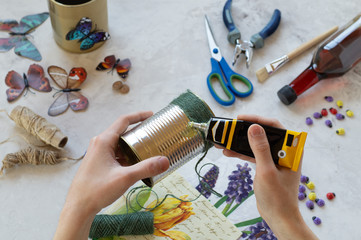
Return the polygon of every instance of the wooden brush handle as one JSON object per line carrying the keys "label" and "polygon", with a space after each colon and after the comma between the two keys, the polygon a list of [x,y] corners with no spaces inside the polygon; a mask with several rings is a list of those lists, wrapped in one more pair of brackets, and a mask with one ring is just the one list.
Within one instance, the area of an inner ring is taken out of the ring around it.
{"label": "wooden brush handle", "polygon": [[332,34],[338,30],[338,26],[336,26],[318,36],[307,42],[301,45],[288,54],[287,55],[289,59],[290,60],[291,60],[296,57],[300,54],[307,50],[313,46],[321,42]]}

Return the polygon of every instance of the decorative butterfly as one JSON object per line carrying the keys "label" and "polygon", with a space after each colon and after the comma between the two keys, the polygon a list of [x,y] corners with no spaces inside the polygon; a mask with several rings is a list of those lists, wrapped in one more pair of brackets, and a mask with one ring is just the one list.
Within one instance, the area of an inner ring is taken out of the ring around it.
{"label": "decorative butterfly", "polygon": [[43,92],[50,92],[52,89],[49,83],[49,81],[44,75],[44,71],[41,65],[33,64],[29,67],[27,75],[24,72],[23,77],[18,73],[14,71],[10,71],[5,78],[5,84],[10,88],[6,90],[7,98],[8,102],[12,102],[21,96],[25,89],[28,91],[30,87],[36,90]]}
{"label": "decorative butterfly", "polygon": [[36,27],[40,25],[49,17],[49,13],[45,12],[39,14],[29,15],[22,18],[19,23],[15,20],[0,20],[0,30],[9,31],[10,37],[8,38],[0,38],[0,52],[4,52],[8,51],[14,47],[15,47],[15,53],[20,56],[29,58],[36,61],[41,61],[42,58],[41,55],[35,46],[27,39],[26,35],[33,31]]}
{"label": "decorative butterfly", "polygon": [[117,72],[120,77],[125,78],[128,74],[131,64],[130,60],[127,58],[123,60],[117,59],[116,59],[114,55],[112,55],[104,58],[104,62],[99,63],[99,64],[96,69],[96,70],[101,71],[109,69],[111,70],[108,72],[113,72],[115,68]]}
{"label": "decorative butterfly", "polygon": [[75,40],[79,39],[78,42],[81,42],[80,47],[81,50],[85,50],[89,49],[94,46],[95,43],[98,43],[110,39],[110,37],[109,33],[95,30],[91,31],[92,27],[92,22],[91,18],[83,17],[78,23],[74,29],[68,32],[66,36],[66,40]]}
{"label": "decorative butterfly", "polygon": [[49,108],[48,115],[52,116],[56,116],[66,111],[70,105],[71,110],[77,111],[86,109],[88,105],[88,99],[78,92],[82,89],[77,88],[86,80],[87,74],[85,68],[72,68],[69,74],[63,69],[57,66],[50,66],[48,69],[48,73],[54,81],[61,89],[54,96],[57,94],[60,94]]}

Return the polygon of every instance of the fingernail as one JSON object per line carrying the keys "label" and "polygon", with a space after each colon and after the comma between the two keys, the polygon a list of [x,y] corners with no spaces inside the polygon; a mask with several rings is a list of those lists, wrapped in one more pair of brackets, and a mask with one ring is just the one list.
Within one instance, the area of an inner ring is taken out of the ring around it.
{"label": "fingernail", "polygon": [[252,137],[263,136],[264,134],[264,130],[261,126],[257,125],[252,125],[250,129],[248,130],[250,130],[250,134]]}
{"label": "fingernail", "polygon": [[158,159],[158,163],[160,167],[160,168],[162,171],[162,172],[168,169],[169,167],[169,162],[168,158],[167,158],[163,156],[162,156]]}

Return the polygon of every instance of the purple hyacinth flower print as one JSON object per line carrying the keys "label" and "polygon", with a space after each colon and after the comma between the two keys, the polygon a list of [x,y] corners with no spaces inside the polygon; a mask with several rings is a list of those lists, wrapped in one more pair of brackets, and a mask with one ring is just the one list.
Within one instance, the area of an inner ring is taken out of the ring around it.
{"label": "purple hyacinth flower print", "polygon": [[237,170],[233,171],[229,177],[228,176],[229,181],[228,186],[224,193],[228,197],[226,201],[227,204],[234,202],[237,204],[241,203],[243,199],[247,198],[252,188],[253,181],[250,173],[251,169],[252,168],[248,167],[248,163],[246,163],[242,166],[241,164],[237,164]]}
{"label": "purple hyacinth flower print", "polygon": [[211,191],[210,190],[214,188],[219,174],[219,167],[215,165],[213,165],[213,166],[203,177],[200,181],[199,185],[196,188],[204,197],[208,199],[211,195]]}

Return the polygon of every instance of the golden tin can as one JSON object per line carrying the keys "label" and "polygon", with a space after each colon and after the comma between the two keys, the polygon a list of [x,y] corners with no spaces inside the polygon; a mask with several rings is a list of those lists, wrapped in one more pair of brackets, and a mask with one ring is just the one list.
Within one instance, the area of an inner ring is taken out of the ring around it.
{"label": "golden tin can", "polygon": [[167,106],[143,122],[120,137],[118,144],[120,150],[125,156],[129,164],[134,164],[154,156],[165,156],[169,159],[170,165],[169,169],[165,172],[151,178],[143,179],[144,183],[151,187],[158,182],[170,174],[190,160],[206,150],[206,144],[205,139],[201,132],[187,126],[191,121],[206,122],[214,115],[212,111],[204,101],[190,91],[188,91],[174,100]]}
{"label": "golden tin can", "polygon": [[[68,51],[78,53],[83,53],[93,51],[103,45],[105,41],[100,41],[96,43],[90,48],[82,50],[80,47],[83,41],[91,41],[89,35],[95,32],[104,32],[109,35],[108,32],[108,23],[107,0],[48,0],[49,11],[53,32],[54,39],[59,46]],[[84,34],[84,38],[82,39],[67,40],[67,35],[70,31],[75,30],[77,26],[83,18],[86,18],[89,24],[89,18],[91,21],[91,28],[88,34]]]}

